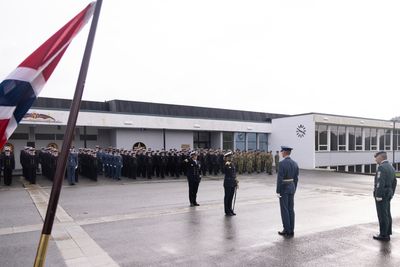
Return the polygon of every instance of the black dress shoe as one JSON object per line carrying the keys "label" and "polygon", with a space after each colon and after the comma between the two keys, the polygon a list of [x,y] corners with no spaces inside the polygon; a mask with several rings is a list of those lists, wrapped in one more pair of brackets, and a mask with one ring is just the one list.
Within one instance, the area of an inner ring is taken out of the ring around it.
{"label": "black dress shoe", "polygon": [[190,207],[194,207],[196,205],[194,204],[190,204]]}
{"label": "black dress shoe", "polygon": [[292,232],[290,233],[286,234],[290,237],[294,237],[294,232]]}
{"label": "black dress shoe", "polygon": [[278,234],[282,236],[289,236],[289,234],[285,231],[278,231]]}
{"label": "black dress shoe", "polygon": [[194,203],[194,206],[200,206],[200,204],[196,203]]}
{"label": "black dress shoe", "polygon": [[390,241],[390,236],[375,235],[374,234],[373,239],[381,241]]}
{"label": "black dress shoe", "polygon": [[235,216],[231,213],[227,213],[224,215],[230,217],[231,216]]}
{"label": "black dress shoe", "polygon": [[230,213],[234,216],[236,216],[236,213],[232,212]]}

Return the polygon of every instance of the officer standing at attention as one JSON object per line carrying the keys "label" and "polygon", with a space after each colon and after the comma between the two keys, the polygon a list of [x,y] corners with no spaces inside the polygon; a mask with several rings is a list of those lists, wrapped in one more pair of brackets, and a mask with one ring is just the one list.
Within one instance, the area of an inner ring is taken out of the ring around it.
{"label": "officer standing at attention", "polygon": [[75,171],[78,165],[78,156],[75,152],[73,148],[70,148],[67,164],[67,180],[68,178],[69,185],[75,185],[76,180],[75,175]]}
{"label": "officer standing at attention", "polygon": [[14,155],[9,147],[5,147],[5,150],[3,155],[2,156],[2,165],[4,172],[4,183],[6,186],[10,186],[12,183],[12,173],[15,168],[15,162]]}
{"label": "officer standing at attention", "polygon": [[197,160],[197,155],[195,151],[190,152],[190,159],[188,160],[187,167],[187,176],[189,188],[189,196],[190,206],[192,207],[197,206],[201,206],[196,202],[198,187],[201,180],[200,171],[200,165],[198,161]]}
{"label": "officer standing at attention", "polygon": [[277,233],[280,235],[287,237],[293,237],[294,235],[295,216],[294,207],[294,195],[296,191],[297,187],[298,180],[299,170],[297,163],[290,158],[292,148],[285,146],[281,146],[281,152],[284,159],[280,162],[279,167],[277,178],[277,187],[276,192],[278,197],[280,201],[280,205],[281,215],[283,226],[283,230]]}
{"label": "officer standing at attention", "polygon": [[392,166],[388,161],[386,152],[381,151],[375,154],[375,160],[379,166],[376,173],[374,181],[374,195],[376,206],[379,223],[380,233],[372,237],[376,240],[385,241],[390,241],[390,236],[392,233],[392,220],[390,208],[390,202],[395,192],[397,181],[394,168]]}
{"label": "officer standing at attention", "polygon": [[229,151],[224,156],[226,161],[224,167],[224,192],[225,190],[224,203],[225,215],[228,216],[232,216],[236,215],[233,210],[232,207],[232,202],[235,190],[235,189],[238,185],[238,182],[236,178],[236,168],[233,162],[232,161],[232,157],[233,153]]}

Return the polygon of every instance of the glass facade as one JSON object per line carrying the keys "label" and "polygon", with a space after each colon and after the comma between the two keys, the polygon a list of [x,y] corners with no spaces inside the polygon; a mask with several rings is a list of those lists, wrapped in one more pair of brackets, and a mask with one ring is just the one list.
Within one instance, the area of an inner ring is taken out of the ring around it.
{"label": "glass facade", "polygon": [[247,133],[247,150],[256,150],[257,148],[257,134],[255,133]]}
{"label": "glass facade", "polygon": [[246,150],[246,133],[240,132],[234,134],[235,138],[236,149],[238,149],[242,151]]}
{"label": "glass facade", "polygon": [[373,151],[382,150],[389,151],[393,149],[400,150],[400,130],[393,131],[390,129],[381,129],[364,127],[344,126],[332,125],[316,124],[315,139],[315,151]]}
{"label": "glass facade", "polygon": [[262,151],[267,151],[268,149],[268,135],[265,133],[259,133],[258,136],[258,143],[259,141],[258,149]]}
{"label": "glass facade", "polygon": [[234,148],[234,134],[231,132],[224,132],[223,135],[223,149],[226,150],[233,150]]}

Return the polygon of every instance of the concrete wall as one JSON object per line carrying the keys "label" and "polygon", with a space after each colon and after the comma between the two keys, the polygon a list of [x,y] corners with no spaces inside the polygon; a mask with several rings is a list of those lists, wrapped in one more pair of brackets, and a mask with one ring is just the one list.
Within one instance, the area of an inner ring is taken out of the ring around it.
{"label": "concrete wall", "polygon": [[[136,128],[161,129],[209,131],[254,132],[259,132],[270,133],[272,128],[270,123],[262,122],[249,122],[237,121],[217,120],[205,119],[168,117],[154,116],[136,115],[105,112],[85,112],[83,111],[78,114],[77,126],[109,127],[112,128]],[[66,125],[67,123],[69,112],[60,110],[30,109],[28,112],[44,114],[52,117],[55,121],[51,122],[25,119],[21,121],[21,124],[50,125]]]}
{"label": "concrete wall", "polygon": [[[344,151],[340,152],[336,151],[329,152],[315,152],[315,166],[318,167],[325,166],[348,165],[371,164],[376,163],[374,159],[374,155],[377,151],[350,151],[346,152]],[[386,154],[388,155],[388,160],[392,163],[393,157],[393,153],[394,152],[390,151]],[[400,158],[400,153],[398,150],[395,155],[396,162],[398,162]]]}
{"label": "concrete wall", "polygon": [[[300,168],[311,169],[315,167],[315,153],[314,149],[315,143],[315,130],[314,115],[305,115],[303,116],[298,116],[276,119],[272,120],[272,129],[273,133],[269,138],[269,150],[275,151],[280,149],[281,145],[289,146],[293,148],[291,157],[298,163]],[[303,125],[307,131],[303,138],[297,135],[297,129],[299,125]]]}
{"label": "concrete wall", "polygon": [[166,130],[165,143],[166,141],[166,148],[167,150],[177,148],[175,149],[180,149],[182,145],[190,145],[191,150],[193,147],[193,131],[182,131]]}
{"label": "concrete wall", "polygon": [[151,148],[153,150],[163,149],[163,134],[162,130],[144,129],[146,130],[136,129],[116,129],[116,148],[132,149],[133,145],[137,142],[141,142],[145,144],[147,148]]}

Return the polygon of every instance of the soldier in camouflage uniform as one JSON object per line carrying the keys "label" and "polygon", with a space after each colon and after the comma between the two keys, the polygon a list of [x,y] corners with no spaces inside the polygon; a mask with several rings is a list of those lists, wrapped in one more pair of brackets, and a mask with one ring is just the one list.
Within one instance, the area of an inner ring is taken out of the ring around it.
{"label": "soldier in camouflage uniform", "polygon": [[256,172],[259,173],[261,172],[262,158],[260,157],[262,157],[260,152],[257,152],[255,156],[256,168]]}
{"label": "soldier in camouflage uniform", "polygon": [[272,175],[272,166],[273,162],[272,153],[268,152],[266,156],[266,172],[270,175]]}

